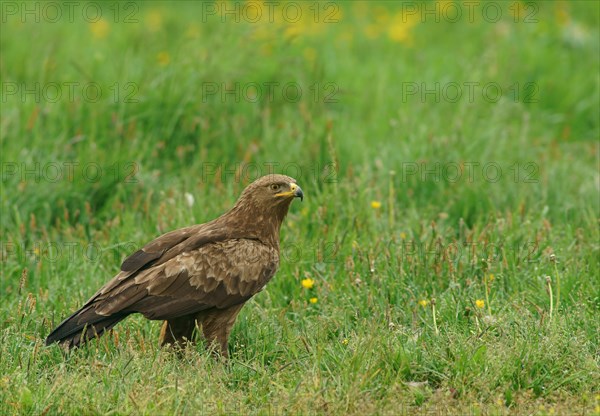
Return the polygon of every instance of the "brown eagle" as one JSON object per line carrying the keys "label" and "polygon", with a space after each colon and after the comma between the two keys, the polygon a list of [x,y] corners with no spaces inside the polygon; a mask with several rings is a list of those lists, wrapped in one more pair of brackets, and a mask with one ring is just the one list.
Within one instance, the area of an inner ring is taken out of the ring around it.
{"label": "brown eagle", "polygon": [[247,186],[231,210],[209,222],[172,231],[157,238],[124,260],[119,273],[88,300],[84,306],[64,321],[47,336],[46,345],[58,342],[68,348],[76,347],[94,337],[100,336],[130,314],[139,313],[152,320],[164,320],[160,336],[160,344],[182,344],[191,340],[194,329],[198,326],[209,344],[216,343],[223,357],[228,355],[228,337],[238,314],[246,301],[261,290],[274,275],[279,265],[279,243],[280,227],[294,197],[303,198],[303,192],[294,179],[288,176],[272,174],[260,178]]}

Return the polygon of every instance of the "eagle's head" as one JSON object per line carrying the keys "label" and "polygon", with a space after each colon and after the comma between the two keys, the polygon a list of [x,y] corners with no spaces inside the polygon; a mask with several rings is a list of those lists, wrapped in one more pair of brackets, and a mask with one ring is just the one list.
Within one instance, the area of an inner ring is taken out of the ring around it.
{"label": "eagle's head", "polygon": [[268,174],[257,179],[245,188],[235,205],[228,214],[236,214],[227,216],[232,217],[243,219],[244,224],[238,224],[247,228],[253,228],[267,234],[275,233],[278,235],[280,226],[288,211],[290,205],[294,198],[299,198],[303,200],[304,195],[302,190],[298,185],[295,179],[285,175],[275,174]]}
{"label": "eagle's head", "polygon": [[303,200],[304,195],[302,190],[297,184],[295,179],[285,175],[275,174],[268,174],[257,179],[245,188],[236,204],[249,204],[261,209],[270,211],[272,209],[279,210],[285,207],[285,212],[294,198],[299,198]]}

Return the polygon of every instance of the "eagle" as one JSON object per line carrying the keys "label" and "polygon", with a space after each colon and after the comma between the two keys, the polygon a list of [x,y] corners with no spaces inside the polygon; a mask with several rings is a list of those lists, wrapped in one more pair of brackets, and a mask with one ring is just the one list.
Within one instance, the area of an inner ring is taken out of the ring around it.
{"label": "eagle", "polygon": [[160,345],[184,346],[192,341],[194,329],[199,328],[208,345],[213,345],[216,352],[228,358],[228,339],[233,325],[241,309],[247,301],[264,288],[279,267],[279,249],[280,227],[294,198],[304,199],[303,191],[292,177],[276,174],[259,177],[244,189],[234,206],[227,212],[214,220],[169,232],[150,242],[124,260],[117,275],[97,291],[81,308],[66,319],[47,336],[46,346],[57,342],[68,349],[79,346],[91,339],[100,336],[131,314],[138,313],[151,320],[163,320],[160,336]]}

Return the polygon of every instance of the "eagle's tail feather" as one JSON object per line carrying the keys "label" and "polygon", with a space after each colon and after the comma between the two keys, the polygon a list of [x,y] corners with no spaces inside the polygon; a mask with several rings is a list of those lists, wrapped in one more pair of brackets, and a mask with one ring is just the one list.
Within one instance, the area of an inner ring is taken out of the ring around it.
{"label": "eagle's tail feather", "polygon": [[75,313],[65,320],[46,337],[46,346],[57,342],[69,348],[75,348],[95,337],[99,337],[130,314],[126,312],[105,316],[96,313],[93,307],[86,306]]}

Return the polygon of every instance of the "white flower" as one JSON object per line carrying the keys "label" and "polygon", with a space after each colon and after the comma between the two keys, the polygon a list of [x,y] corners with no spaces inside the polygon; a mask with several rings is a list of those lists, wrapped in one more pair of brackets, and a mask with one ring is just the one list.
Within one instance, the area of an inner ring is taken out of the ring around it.
{"label": "white flower", "polygon": [[194,201],[194,196],[190,193],[186,192],[184,195],[187,204],[190,208],[194,205],[195,199]]}

